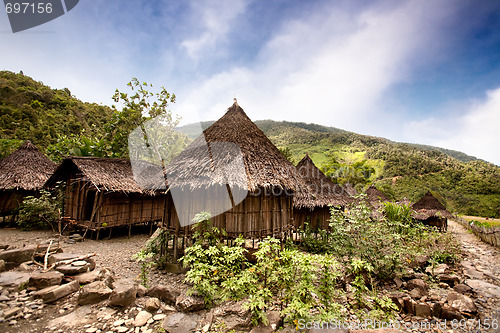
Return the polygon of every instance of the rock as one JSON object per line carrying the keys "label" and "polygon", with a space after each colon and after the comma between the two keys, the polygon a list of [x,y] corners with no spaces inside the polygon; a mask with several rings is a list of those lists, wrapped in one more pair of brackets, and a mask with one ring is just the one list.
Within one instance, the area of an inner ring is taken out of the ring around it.
{"label": "rock", "polygon": [[163,322],[162,327],[166,332],[173,333],[189,333],[193,332],[196,327],[198,326],[198,322],[201,320],[201,316],[197,314],[193,313],[185,314],[187,313],[174,313],[167,316]]}
{"label": "rock", "polygon": [[90,271],[90,264],[86,262],[84,264],[79,266],[71,264],[57,266],[55,269],[65,275],[71,275],[69,276],[75,275],[89,271]]}
{"label": "rock", "polygon": [[185,312],[193,312],[201,310],[205,308],[205,305],[203,297],[198,296],[194,295],[187,295],[187,291],[184,291],[176,300],[176,306],[180,311]]}
{"label": "rock", "polygon": [[97,303],[104,300],[108,298],[112,291],[103,281],[96,281],[82,287],[78,296],[77,301],[79,305],[84,305]]}
{"label": "rock", "polygon": [[409,292],[410,296],[414,299],[420,299],[425,296],[427,295],[424,290],[423,292],[422,289],[418,288],[414,288]]}
{"label": "rock", "polygon": [[0,259],[0,273],[5,271],[6,270],[5,261],[6,260]]}
{"label": "rock", "polygon": [[137,285],[134,281],[123,279],[121,279],[114,282],[113,285],[114,287],[112,292],[109,297],[109,306],[119,306],[123,307],[135,302],[136,298],[137,290]]}
{"label": "rock", "polygon": [[70,253],[55,253],[57,254],[53,254],[48,257],[48,264],[51,265],[52,265],[58,262],[63,261],[75,259],[79,257],[79,255]]}
{"label": "rock", "polygon": [[77,281],[73,281],[73,282],[66,284],[58,286],[51,286],[37,291],[34,295],[35,298],[41,298],[44,303],[50,303],[55,301],[72,293],[77,291],[79,289],[79,285]]}
{"label": "rock", "polygon": [[21,313],[22,309],[18,307],[13,307],[5,310],[4,313],[3,317],[6,319],[8,319],[17,315]]}
{"label": "rock", "polygon": [[161,285],[157,285],[148,290],[146,294],[147,296],[154,297],[158,298],[164,302],[172,304],[175,304],[176,300],[176,298],[180,295],[180,291],[179,290],[169,286]]}
{"label": "rock", "polygon": [[153,316],[153,320],[156,321],[158,321],[163,320],[166,316],[166,314],[160,313],[162,314],[157,314]]}
{"label": "rock", "polygon": [[388,296],[394,304],[398,307],[399,311],[402,311],[404,307],[404,301],[403,299],[406,295],[402,292],[393,292],[388,295]]}
{"label": "rock", "polygon": [[217,320],[224,322],[228,331],[233,330],[233,329],[237,331],[244,330],[249,330],[251,327],[251,313],[249,310],[243,309],[242,305],[244,301],[235,302],[231,301],[221,305],[219,307],[215,308],[213,312],[214,316],[214,321]]}
{"label": "rock", "polygon": [[452,308],[448,305],[444,305],[441,310],[441,314],[440,318],[445,319],[449,321],[456,320],[460,321],[460,320],[464,319],[464,317],[461,313],[456,310]]}
{"label": "rock", "polygon": [[138,285],[137,293],[137,297],[140,298],[145,296],[147,292],[147,288],[142,285]]}
{"label": "rock", "polygon": [[74,234],[69,236],[69,238],[75,241],[76,242],[82,242],[84,240],[82,236],[80,234],[76,233]]}
{"label": "rock", "polygon": [[429,305],[425,303],[418,303],[416,304],[415,305],[415,315],[421,317],[426,318],[431,316],[431,309]]}
{"label": "rock", "polygon": [[431,307],[431,312],[432,316],[437,318],[441,318],[441,315],[442,307],[440,303],[433,303]]}
{"label": "rock", "polygon": [[26,272],[9,271],[0,273],[0,286],[16,287],[17,288],[22,285],[28,282],[30,275],[30,274]]}
{"label": "rock", "polygon": [[147,311],[145,311],[143,310],[138,313],[135,318],[133,324],[134,327],[139,327],[143,326],[147,323],[150,318],[152,318],[152,314]]}
{"label": "rock", "polygon": [[484,297],[500,299],[500,287],[497,286],[482,280],[476,280],[468,279],[470,280],[466,280],[466,284],[472,288],[477,294]]}
{"label": "rock", "polygon": [[466,294],[471,292],[472,290],[472,288],[464,284],[456,284],[453,288],[455,291],[461,294]]}
{"label": "rock", "polygon": [[418,255],[409,263],[409,267],[412,268],[421,268],[425,267],[430,257],[426,255]]}
{"label": "rock", "polygon": [[50,271],[48,272],[35,273],[30,276],[28,284],[29,286],[39,290],[47,287],[61,284],[63,278],[63,274],[57,271]]}
{"label": "rock", "polygon": [[439,281],[442,282],[446,283],[452,287],[455,285],[460,283],[460,279],[458,276],[454,275],[444,274],[440,274],[439,277]]}
{"label": "rock", "polygon": [[402,287],[403,286],[403,282],[399,277],[395,277],[394,280],[394,284],[395,282],[396,286],[398,289]]}
{"label": "rock", "polygon": [[152,313],[156,313],[161,306],[161,300],[155,297],[150,297],[152,298],[148,298],[145,303],[145,308],[148,312]]}
{"label": "rock", "polygon": [[450,307],[454,310],[459,311],[460,313],[469,315],[477,312],[477,308],[471,298],[453,291],[448,294],[447,298],[447,302]]}
{"label": "rock", "polygon": [[37,252],[44,252],[48,249],[48,245],[42,245],[40,246],[29,246],[18,249],[13,249],[0,252],[0,260],[4,260],[6,264],[8,262],[16,266],[24,262],[31,261],[33,256]]}
{"label": "rock", "polygon": [[425,271],[430,274],[437,275],[444,274],[447,269],[448,269],[448,265],[443,263],[438,265],[433,268],[432,266],[428,266]]}
{"label": "rock", "polygon": [[425,296],[426,294],[427,296],[428,285],[421,279],[413,279],[409,281],[408,281],[406,286],[407,290],[412,290],[416,288],[419,289],[421,295]]}
{"label": "rock", "polygon": [[404,304],[404,309],[405,313],[410,314],[415,314],[415,308],[416,302],[410,297],[405,297],[403,298]]}

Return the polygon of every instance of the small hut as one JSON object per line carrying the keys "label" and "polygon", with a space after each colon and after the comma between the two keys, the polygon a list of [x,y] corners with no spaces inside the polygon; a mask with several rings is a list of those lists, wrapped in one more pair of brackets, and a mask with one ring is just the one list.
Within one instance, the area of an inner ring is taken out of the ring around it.
{"label": "small hut", "polygon": [[366,196],[366,200],[373,208],[377,209],[384,203],[382,202],[387,202],[391,201],[383,192],[378,189],[373,185],[371,185],[365,192]]}
{"label": "small hut", "polygon": [[427,193],[419,200],[412,205],[413,212],[413,218],[421,222],[426,225],[437,227],[440,231],[447,231],[447,222],[448,218],[452,218],[452,215],[438,199],[432,195],[431,191],[427,191]]}
{"label": "small hut", "polygon": [[296,167],[299,174],[303,179],[307,186],[296,194],[293,199],[294,209],[294,224],[296,228],[303,226],[306,221],[313,229],[328,229],[330,216],[330,205],[343,207],[352,200],[346,191],[346,187],[342,187],[331,180],[319,169],[315,165],[311,158],[306,153],[305,157],[300,161]]}
{"label": "small hut", "polygon": [[85,157],[71,157],[65,159],[57,168],[46,184],[50,187],[61,181],[65,183],[65,199],[63,215],[63,219],[78,226],[94,231],[121,226],[129,226],[129,234],[132,224],[161,221],[165,204],[165,198],[154,191],[140,188],[134,179],[130,160],[124,159]]}
{"label": "small hut", "polygon": [[27,195],[36,195],[56,168],[55,164],[39,151],[37,147],[28,140],[28,141],[14,152],[0,161],[0,216],[5,217],[13,214],[14,211]]}
{"label": "small hut", "polygon": [[269,235],[282,238],[293,226],[293,217],[292,204],[293,194],[302,183],[296,169],[280,152],[257,126],[249,118],[241,107],[235,101],[222,118],[210,126],[166,167],[169,187],[167,208],[164,220],[165,228],[176,231],[176,235],[189,234],[192,228],[187,225],[198,212],[211,211],[213,226],[226,230],[228,237],[242,236],[254,239]]}

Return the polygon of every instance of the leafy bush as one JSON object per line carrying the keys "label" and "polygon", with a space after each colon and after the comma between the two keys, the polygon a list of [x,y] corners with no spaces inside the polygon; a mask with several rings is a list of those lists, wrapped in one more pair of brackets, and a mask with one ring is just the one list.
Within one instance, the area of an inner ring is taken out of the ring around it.
{"label": "leafy bush", "polygon": [[19,214],[17,223],[23,230],[40,229],[46,229],[50,227],[56,233],[56,227],[55,227],[60,220],[60,216],[62,207],[62,197],[58,194],[59,190],[57,187],[56,190],[52,192],[42,189],[39,196],[27,196],[23,201],[19,208]]}

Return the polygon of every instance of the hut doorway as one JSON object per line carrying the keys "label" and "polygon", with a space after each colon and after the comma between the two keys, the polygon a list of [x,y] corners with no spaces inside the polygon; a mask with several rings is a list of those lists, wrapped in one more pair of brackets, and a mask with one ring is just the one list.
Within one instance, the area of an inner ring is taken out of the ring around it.
{"label": "hut doorway", "polygon": [[83,220],[88,221],[90,221],[92,217],[93,210],[96,196],[96,191],[88,191],[85,198],[84,209],[83,216]]}

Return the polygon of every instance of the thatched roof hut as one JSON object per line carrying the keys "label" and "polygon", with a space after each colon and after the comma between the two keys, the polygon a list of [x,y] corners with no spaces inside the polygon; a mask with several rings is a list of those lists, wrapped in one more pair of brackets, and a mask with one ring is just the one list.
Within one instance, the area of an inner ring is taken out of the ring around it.
{"label": "thatched roof hut", "polygon": [[[226,230],[230,236],[241,234],[251,237],[269,235],[278,235],[292,227],[292,197],[294,192],[298,190],[302,181],[295,168],[280,152],[257,126],[249,118],[241,107],[235,102],[220,119],[209,127],[167,166],[170,202],[169,207],[175,206],[176,214],[172,214],[174,209],[167,209],[169,215],[165,223],[167,228],[176,230],[189,224],[194,215],[202,211],[211,211],[215,226]],[[184,232],[190,232],[189,227]]]}
{"label": "thatched roof hut", "polygon": [[414,210],[414,218],[421,220],[425,220],[432,216],[439,216],[447,218],[452,218],[453,216],[439,200],[435,197],[434,197],[430,191],[427,191],[425,195],[419,200],[412,205],[412,209]]}
{"label": "thatched roof hut", "polygon": [[294,208],[294,224],[296,228],[301,226],[307,221],[311,226],[320,228],[327,229],[330,215],[330,205],[335,206],[344,206],[352,200],[345,188],[331,181],[314,163],[307,153],[296,167],[299,174],[307,185],[296,193],[293,200]]}
{"label": "thatched roof hut", "polygon": [[32,195],[42,188],[45,183],[57,166],[37,149],[29,140],[11,154],[0,161],[0,214],[7,215],[22,202],[23,198],[27,195]]}
{"label": "thatched roof hut", "polygon": [[[61,181],[65,183],[66,197],[63,215],[65,219],[83,227],[93,230],[161,220],[164,214],[165,198],[151,190],[140,187],[135,181],[130,160],[126,159],[120,159],[89,157],[69,157],[64,160],[45,184],[50,187]],[[150,168],[155,168],[152,164]]]}

